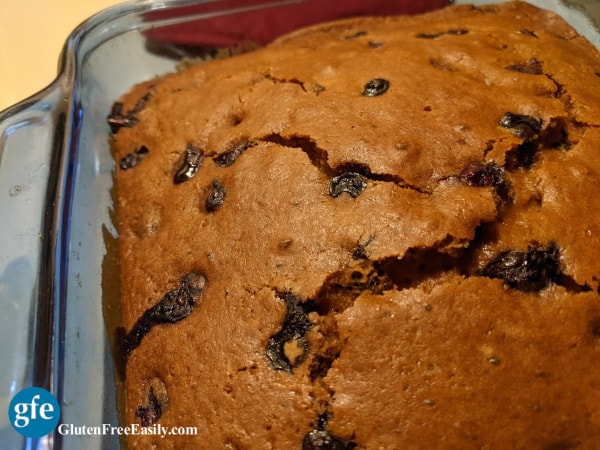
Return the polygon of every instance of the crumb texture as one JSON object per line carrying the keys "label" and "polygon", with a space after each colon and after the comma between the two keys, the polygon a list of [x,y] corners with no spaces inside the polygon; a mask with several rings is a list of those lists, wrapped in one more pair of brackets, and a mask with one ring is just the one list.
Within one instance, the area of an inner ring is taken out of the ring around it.
{"label": "crumb texture", "polygon": [[349,19],[297,31],[259,50],[204,63],[137,85],[114,105],[108,119],[114,138],[118,203],[126,420],[143,426],[196,426],[197,436],[130,436],[128,448],[285,449],[594,449],[600,441],[600,368],[600,220],[600,53],[556,15],[517,1],[487,7],[455,6],[420,16]]}

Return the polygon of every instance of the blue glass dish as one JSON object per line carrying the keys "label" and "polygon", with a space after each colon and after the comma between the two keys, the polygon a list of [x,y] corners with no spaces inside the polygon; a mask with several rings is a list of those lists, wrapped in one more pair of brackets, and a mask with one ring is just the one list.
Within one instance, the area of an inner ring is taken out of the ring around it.
{"label": "blue glass dish", "polygon": [[[244,14],[257,9],[275,9],[308,2],[299,0],[238,0],[232,1],[143,0],[121,4],[95,15],[72,32],[65,44],[56,80],[44,90],[0,113],[0,306],[0,362],[0,449],[118,449],[120,442],[118,433],[63,435],[56,430],[43,438],[25,438],[12,428],[5,413],[13,396],[24,387],[37,386],[50,390],[61,403],[61,423],[81,427],[118,426],[117,392],[107,324],[104,319],[107,291],[105,278],[115,271],[107,257],[108,243],[118,238],[112,219],[112,196],[114,163],[110,151],[110,130],[106,119],[113,102],[134,84],[177,69],[180,61],[172,55],[187,56],[188,49],[177,47],[151,48],[146,38],[147,31],[193,23],[197,25],[225,15],[239,18],[236,32],[242,45],[245,27]],[[600,49],[600,36],[595,18],[600,18],[600,3],[596,0],[531,0],[533,4],[557,12]],[[494,1],[455,1],[459,3],[486,4]]]}

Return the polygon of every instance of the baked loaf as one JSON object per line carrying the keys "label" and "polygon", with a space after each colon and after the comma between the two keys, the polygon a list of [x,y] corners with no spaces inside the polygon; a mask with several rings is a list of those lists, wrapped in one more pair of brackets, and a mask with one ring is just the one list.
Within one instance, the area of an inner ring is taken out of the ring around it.
{"label": "baked loaf", "polygon": [[600,57],[598,51],[557,16],[521,1],[491,6],[453,6],[421,16],[347,19],[298,31],[252,53],[201,64],[136,86],[115,104],[109,118],[114,136],[118,206],[126,423],[147,427],[197,427],[197,435],[176,436],[130,435],[129,449],[597,449],[600,442]]}

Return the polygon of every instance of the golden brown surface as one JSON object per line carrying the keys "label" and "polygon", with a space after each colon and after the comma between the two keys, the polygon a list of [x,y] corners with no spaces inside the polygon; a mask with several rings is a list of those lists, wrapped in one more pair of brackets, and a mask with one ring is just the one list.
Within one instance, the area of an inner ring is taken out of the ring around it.
{"label": "golden brown surface", "polygon": [[[558,17],[518,1],[493,7],[457,6],[418,17],[348,20],[300,31],[249,54],[204,64],[136,86],[122,101],[125,113],[149,93],[134,115],[138,122],[117,132],[114,146],[117,162],[144,145],[148,151],[135,167],[117,170],[123,324],[126,333],[189,273],[202,274],[207,281],[190,314],[175,323],[154,324],[130,351],[126,368],[127,422],[140,423],[152,391],[161,413],[150,421],[166,426],[197,426],[198,436],[175,437],[131,436],[129,448],[276,449],[324,448],[443,449],[481,448],[594,449],[600,440],[600,296],[599,292],[600,206],[600,55]],[[189,145],[202,151],[204,158],[196,176],[179,184],[173,182]],[[331,179],[346,172],[360,173],[364,191],[330,195]],[[388,91],[375,97],[361,96],[366,83],[378,77],[389,81]],[[241,144],[247,147],[230,166],[218,166],[219,156]],[[217,181],[225,190],[224,199],[208,212],[205,203]],[[315,436],[328,437],[334,444],[317,446]],[[273,348],[280,349],[280,361],[273,361]]]}

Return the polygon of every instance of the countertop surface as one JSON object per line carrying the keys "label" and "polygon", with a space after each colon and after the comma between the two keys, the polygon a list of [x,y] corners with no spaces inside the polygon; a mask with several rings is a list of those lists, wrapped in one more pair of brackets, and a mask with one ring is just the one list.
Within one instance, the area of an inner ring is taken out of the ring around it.
{"label": "countertop surface", "polygon": [[44,88],[53,81],[57,74],[60,52],[69,34],[82,22],[99,11],[124,1],[122,0],[22,0],[18,1],[0,0],[0,111],[34,94]]}

